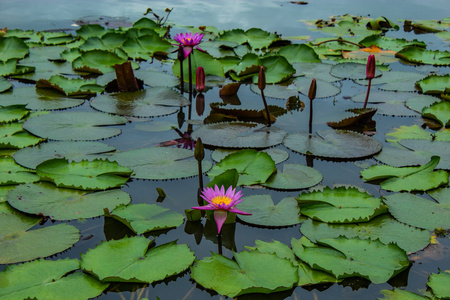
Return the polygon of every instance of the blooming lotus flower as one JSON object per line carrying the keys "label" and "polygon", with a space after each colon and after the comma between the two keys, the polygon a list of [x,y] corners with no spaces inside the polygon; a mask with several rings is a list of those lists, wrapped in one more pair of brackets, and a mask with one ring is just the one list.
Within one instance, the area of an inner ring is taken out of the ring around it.
{"label": "blooming lotus flower", "polygon": [[224,185],[219,190],[219,186],[215,185],[214,189],[209,187],[204,188],[200,196],[210,204],[198,207],[192,207],[192,209],[207,210],[214,210],[214,218],[218,229],[218,233],[220,233],[222,227],[227,217],[228,212],[231,212],[244,215],[252,215],[249,213],[247,213],[235,208],[235,205],[241,202],[242,193],[240,191],[236,193],[236,189],[233,189],[231,185],[225,193]]}
{"label": "blooming lotus flower", "polygon": [[187,58],[193,50],[194,47],[199,50],[204,52],[205,51],[196,46],[200,44],[202,40],[203,36],[203,34],[196,33],[194,34],[190,33],[183,33],[177,34],[174,38],[175,41],[179,43],[178,46],[183,49],[184,54],[184,58]]}

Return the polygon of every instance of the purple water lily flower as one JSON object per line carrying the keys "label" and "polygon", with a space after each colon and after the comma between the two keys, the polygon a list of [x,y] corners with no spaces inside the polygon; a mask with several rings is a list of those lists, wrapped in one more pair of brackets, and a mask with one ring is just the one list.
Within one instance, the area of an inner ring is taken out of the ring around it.
{"label": "purple water lily flower", "polygon": [[205,51],[196,46],[200,44],[204,35],[202,34],[197,33],[193,34],[190,32],[188,33],[182,33],[175,35],[174,40],[179,43],[178,46],[183,49],[185,59],[188,57],[193,50],[194,47],[199,50],[203,52],[205,52]]}
{"label": "purple water lily flower", "polygon": [[192,209],[207,210],[214,210],[214,218],[218,229],[218,233],[220,233],[222,227],[227,217],[228,212],[231,212],[244,215],[251,215],[251,213],[247,213],[235,208],[235,205],[241,202],[244,199],[241,199],[242,195],[241,191],[236,193],[236,189],[233,189],[231,185],[226,192],[224,186],[219,187],[215,185],[214,189],[209,187],[204,188],[201,195],[202,198],[210,204],[198,207],[192,207]]}

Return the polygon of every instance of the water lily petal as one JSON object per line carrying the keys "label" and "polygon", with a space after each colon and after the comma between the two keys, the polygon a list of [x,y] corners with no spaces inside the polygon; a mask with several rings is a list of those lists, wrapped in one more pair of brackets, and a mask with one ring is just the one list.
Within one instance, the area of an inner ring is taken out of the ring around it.
{"label": "water lily petal", "polygon": [[225,222],[225,221],[227,217],[227,211],[223,210],[215,210],[214,213],[214,218],[217,225],[218,231],[219,234],[220,232],[222,227]]}

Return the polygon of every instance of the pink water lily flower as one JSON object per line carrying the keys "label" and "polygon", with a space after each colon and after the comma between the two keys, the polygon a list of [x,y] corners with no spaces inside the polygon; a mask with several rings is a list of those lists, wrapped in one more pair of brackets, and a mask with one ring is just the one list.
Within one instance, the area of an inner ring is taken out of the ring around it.
{"label": "pink water lily flower", "polygon": [[179,43],[178,45],[179,47],[183,48],[184,56],[185,60],[188,57],[193,50],[194,47],[199,50],[203,52],[205,51],[196,46],[200,44],[204,35],[202,34],[197,33],[193,34],[190,32],[188,33],[182,33],[175,35],[174,40]]}
{"label": "pink water lily flower", "polygon": [[249,213],[247,213],[235,208],[235,205],[241,202],[244,199],[241,199],[242,195],[241,191],[236,193],[236,189],[233,189],[231,185],[226,192],[224,186],[219,187],[215,185],[214,189],[209,187],[204,188],[201,195],[202,198],[210,204],[198,207],[192,207],[192,209],[207,210],[214,210],[214,218],[218,229],[218,233],[220,233],[222,227],[227,217],[228,212],[231,212],[244,215],[252,215]]}

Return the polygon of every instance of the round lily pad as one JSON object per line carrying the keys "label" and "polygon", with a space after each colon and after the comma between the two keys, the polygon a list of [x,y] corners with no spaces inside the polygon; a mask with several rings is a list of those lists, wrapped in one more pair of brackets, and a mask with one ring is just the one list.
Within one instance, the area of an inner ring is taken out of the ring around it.
{"label": "round lily pad", "polygon": [[66,141],[71,140],[95,140],[109,138],[120,134],[121,130],[117,128],[109,128],[108,125],[121,125],[127,122],[125,118],[118,116],[112,116],[107,114],[96,112],[91,112],[71,111],[69,112],[54,112],[49,114],[37,116],[26,121],[23,126],[28,131],[40,137],[56,140],[62,140]]}
{"label": "round lily pad", "polygon": [[279,227],[290,226],[298,224],[307,218],[305,218],[300,216],[300,210],[297,201],[292,197],[287,197],[283,199],[277,204],[275,205],[270,195],[252,195],[244,197],[244,201],[240,202],[237,206],[239,209],[252,214],[253,215],[238,215],[238,218],[246,223],[271,227]]}
{"label": "round lily pad", "polygon": [[92,141],[91,142],[79,141],[60,141],[56,142],[52,142],[42,143],[34,147],[29,147],[21,149],[14,154],[14,159],[18,164],[31,169],[35,169],[37,165],[47,160],[54,158],[65,158],[70,161],[74,161],[78,162],[84,159],[92,159],[101,154],[102,153],[114,151],[115,148],[104,143]]}
{"label": "round lily pad", "polygon": [[102,283],[93,277],[87,274],[78,271],[80,264],[79,260],[75,259],[53,260],[42,260],[42,259],[22,264],[6,266],[6,269],[0,273],[0,281],[9,283],[1,288],[0,293],[0,299],[87,299],[94,298],[101,295],[102,291],[108,287],[109,283]]}
{"label": "round lily pad", "polygon": [[316,78],[316,79],[328,82],[335,82],[341,80],[341,78],[336,77],[330,74],[331,70],[332,64],[322,63],[294,63],[293,66],[296,70],[296,76],[305,76],[311,78]]}
{"label": "round lily pad", "polygon": [[[193,158],[194,154],[192,151],[186,149],[163,147],[149,147],[114,153],[109,159],[115,160],[120,164],[133,170],[132,178],[157,180],[166,179],[177,179],[190,177],[198,175],[198,162]],[[211,162],[207,160],[202,160],[202,168],[203,172],[208,171],[212,166]]]}
{"label": "round lily pad", "polygon": [[4,158],[0,157],[0,185],[9,185],[14,184],[34,182],[39,181],[39,177],[34,172],[19,165],[15,163],[14,159],[10,157],[6,157]]}
{"label": "round lily pad", "polygon": [[19,149],[35,145],[44,140],[31,134],[27,131],[23,129],[22,123],[12,123],[10,124],[5,124],[0,127],[0,149]]}
{"label": "round lily pad", "polygon": [[[360,79],[365,79],[366,77],[366,65],[352,62],[346,63],[348,62],[344,63],[340,63],[332,66],[331,69],[331,75],[332,75],[339,78],[345,78],[357,80]],[[376,73],[375,71],[376,76],[380,74],[380,70],[376,70]]]}
{"label": "round lily pad", "polygon": [[27,116],[29,114],[29,110],[25,109],[25,105],[9,105],[7,106],[0,106],[0,124],[7,123],[15,122],[20,120]]}
{"label": "round lily pad", "polygon": [[280,144],[287,133],[278,127],[268,127],[260,124],[240,122],[231,122],[229,123],[217,123],[205,125],[198,128],[193,132],[192,137],[194,139],[201,137],[203,144],[228,148],[266,148]]}
{"label": "round lily pad", "polygon": [[287,135],[283,143],[286,147],[294,151],[307,155],[312,155],[322,157],[349,159],[363,158],[378,153],[382,148],[382,144],[378,141],[368,136],[351,131],[339,130],[322,130],[317,132],[317,135],[311,135],[307,133],[296,133]]}
{"label": "round lily pad", "polygon": [[[340,93],[340,88],[329,82],[318,79],[316,79],[317,88],[316,97],[317,98],[325,98],[334,96]],[[294,79],[293,83],[295,87],[297,87],[298,91],[304,95],[308,95],[309,90],[313,77],[298,77]]]}
{"label": "round lily pad", "polygon": [[93,99],[90,103],[92,107],[98,110],[109,113],[126,116],[143,117],[153,117],[167,115],[177,112],[180,107],[188,105],[189,101],[178,92],[172,89],[163,87],[155,87],[135,92],[123,92],[112,94],[101,95]]}
{"label": "round lily pad", "polygon": [[105,242],[81,255],[81,269],[95,275],[103,282],[136,282],[141,283],[145,282],[152,283],[180,273],[187,269],[193,262],[195,257],[186,244],[178,245],[174,242],[172,242],[149,249],[150,240],[142,236],[136,236]]}
{"label": "round lily pad", "polygon": [[36,168],[36,174],[40,176],[41,180],[53,182],[57,187],[63,187],[86,190],[99,190],[120,187],[128,181],[129,177],[132,172],[129,168],[121,166],[116,162],[112,162],[107,160],[96,159],[92,161],[69,162],[65,159],[51,159],[39,164]]}
{"label": "round lily pad", "polygon": [[[282,149],[276,148],[271,148],[262,150],[261,151],[270,155],[270,157],[274,160],[275,164],[278,164],[285,161],[289,158],[289,153],[286,151]],[[217,149],[212,152],[211,157],[214,161],[218,162],[220,161],[228,155],[236,152],[240,150],[228,149]]]}
{"label": "round lily pad", "polygon": [[117,189],[95,192],[89,192],[71,189],[56,188],[53,184],[42,182],[41,183],[20,185],[8,194],[7,199],[8,203],[16,209],[29,214],[41,214],[55,220],[68,220],[84,218],[91,218],[103,215],[105,208],[112,209],[121,204],[127,204],[131,201],[131,197],[127,193]]}
{"label": "round lily pad", "polygon": [[283,172],[279,171],[271,176],[266,182],[260,185],[270,188],[282,190],[295,190],[307,188],[311,187],[320,183],[323,178],[322,174],[318,171],[310,167],[298,164],[283,164]]}

